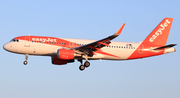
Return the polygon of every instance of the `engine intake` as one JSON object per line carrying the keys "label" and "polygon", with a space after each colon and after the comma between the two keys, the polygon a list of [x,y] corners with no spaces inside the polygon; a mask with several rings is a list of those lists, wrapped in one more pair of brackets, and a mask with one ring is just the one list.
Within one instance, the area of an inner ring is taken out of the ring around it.
{"label": "engine intake", "polygon": [[74,59],[75,55],[74,50],[60,49],[58,49],[57,54],[57,58],[64,60],[69,60]]}

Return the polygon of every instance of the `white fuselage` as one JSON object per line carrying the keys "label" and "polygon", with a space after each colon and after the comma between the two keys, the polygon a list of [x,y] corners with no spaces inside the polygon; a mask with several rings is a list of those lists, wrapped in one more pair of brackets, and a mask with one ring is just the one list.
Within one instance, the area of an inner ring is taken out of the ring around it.
{"label": "white fuselage", "polygon": [[[57,50],[59,49],[63,49],[63,48],[67,49],[67,44],[65,47],[59,46],[56,44],[48,44],[36,42],[33,42],[24,40],[20,40],[17,42],[10,42],[4,45],[4,49],[6,49],[8,51],[21,54],[37,55],[44,56],[52,56],[57,55]],[[89,57],[89,59],[99,59],[116,60],[124,60],[128,58],[137,48],[138,46],[139,48],[140,43],[135,43],[119,42],[111,41],[113,42],[109,45],[111,46],[106,46],[100,49],[103,53],[100,52],[99,54],[98,52],[93,55],[93,57]],[[90,43],[96,41],[94,40],[76,39],[62,38],[60,39],[66,40],[71,42],[75,42],[81,45],[89,44]],[[68,48],[72,47],[71,46],[70,42],[68,45]],[[74,48],[73,46],[72,48]],[[112,55],[114,56],[111,56]]]}

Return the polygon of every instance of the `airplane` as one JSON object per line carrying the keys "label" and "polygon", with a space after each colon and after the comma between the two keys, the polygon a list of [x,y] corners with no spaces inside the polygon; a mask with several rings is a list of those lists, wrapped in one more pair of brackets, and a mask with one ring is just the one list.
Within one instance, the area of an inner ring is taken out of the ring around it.
{"label": "airplane", "polygon": [[[10,42],[6,43],[3,47],[5,50],[13,53],[24,54],[25,58],[24,65],[28,64],[27,63],[28,57],[30,55],[47,56],[51,57],[52,64],[59,65],[63,65],[65,64],[74,62],[76,60],[80,62],[81,63],[79,67],[80,70],[82,71],[86,68],[90,66],[90,64],[89,60],[98,60],[96,59],[105,60],[124,60],[139,59],[154,56],[156,56],[168,53],[175,52],[175,48],[172,47],[176,45],[177,44],[172,44],[166,45],[166,44],[170,30],[173,19],[174,18],[164,18],[158,25],[143,41],[138,43],[130,42],[122,42],[112,41],[112,40],[120,35],[125,25],[125,23],[122,25],[116,33],[103,39],[99,40],[74,39],[68,38],[44,37],[46,36],[21,36],[13,38]],[[85,60],[84,64],[83,65],[83,60]]]}

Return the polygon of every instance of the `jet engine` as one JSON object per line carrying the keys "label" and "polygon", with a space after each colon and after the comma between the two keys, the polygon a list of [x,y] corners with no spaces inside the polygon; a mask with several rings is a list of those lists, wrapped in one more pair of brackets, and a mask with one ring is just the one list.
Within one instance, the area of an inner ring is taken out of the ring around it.
{"label": "jet engine", "polygon": [[59,65],[63,65],[69,63],[74,62],[74,59],[68,60],[64,60],[57,58],[59,57],[53,56],[55,57],[51,57],[52,61],[52,64]]}
{"label": "jet engine", "polygon": [[57,54],[57,58],[60,59],[65,60],[69,60],[74,59],[75,55],[74,50],[60,49],[58,49]]}

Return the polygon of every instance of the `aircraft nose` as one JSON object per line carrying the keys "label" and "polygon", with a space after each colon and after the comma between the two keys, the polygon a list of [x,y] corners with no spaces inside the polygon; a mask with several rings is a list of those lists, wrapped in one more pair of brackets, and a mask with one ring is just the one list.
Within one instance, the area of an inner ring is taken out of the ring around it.
{"label": "aircraft nose", "polygon": [[5,51],[6,49],[7,51],[7,47],[8,47],[6,43],[3,47]]}
{"label": "aircraft nose", "polygon": [[11,46],[7,43],[3,46],[4,50],[9,51],[10,51],[10,47],[13,47]]}

